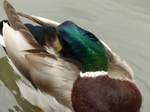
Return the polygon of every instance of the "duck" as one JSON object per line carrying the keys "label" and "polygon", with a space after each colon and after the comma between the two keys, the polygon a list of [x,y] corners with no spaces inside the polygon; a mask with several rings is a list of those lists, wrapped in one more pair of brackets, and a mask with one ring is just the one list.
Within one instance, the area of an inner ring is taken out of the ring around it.
{"label": "duck", "polygon": [[[32,104],[37,106],[45,112],[138,112],[140,109],[142,101],[142,97],[140,92],[137,86],[136,86],[134,73],[126,61],[116,54],[102,41],[98,39],[95,35],[88,31],[80,27],[71,21],[66,21],[61,24],[51,20],[37,16],[29,15],[16,11],[12,5],[6,0],[4,0],[3,5],[5,12],[7,16],[8,20],[5,20],[0,23],[0,44],[3,46],[10,64],[14,70],[21,78],[16,81],[22,95],[26,99]],[[23,24],[19,16],[27,18],[40,25],[35,26],[31,24]]]}

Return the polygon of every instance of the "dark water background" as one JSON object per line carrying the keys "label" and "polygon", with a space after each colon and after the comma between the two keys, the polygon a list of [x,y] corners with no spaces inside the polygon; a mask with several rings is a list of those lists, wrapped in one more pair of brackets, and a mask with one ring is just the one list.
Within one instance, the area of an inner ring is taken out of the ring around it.
{"label": "dark water background", "polygon": [[[150,0],[73,0],[28,0],[9,0],[15,7],[18,11],[26,13],[31,15],[35,15],[51,19],[61,23],[62,22],[68,20],[73,21],[83,28],[88,30],[95,34],[98,38],[102,40],[116,53],[126,60],[133,70],[136,77],[136,81],[137,85],[141,92],[143,97],[143,101],[141,109],[141,112],[150,112],[150,46]],[[1,56],[0,63],[0,112],[34,112],[37,108],[30,105],[27,101],[23,99],[18,90],[18,88],[15,83],[15,81],[18,77],[14,74],[12,69],[7,62],[6,56],[3,50],[0,46],[0,58]],[[0,8],[0,20],[6,19],[4,12],[1,4]],[[29,20],[21,19],[25,22],[30,22]],[[3,0],[0,0],[0,3],[2,3]]]}

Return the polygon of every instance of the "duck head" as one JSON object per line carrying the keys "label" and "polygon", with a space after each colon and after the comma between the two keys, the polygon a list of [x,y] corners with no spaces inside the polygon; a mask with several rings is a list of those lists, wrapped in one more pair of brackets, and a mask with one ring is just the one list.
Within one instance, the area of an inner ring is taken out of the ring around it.
{"label": "duck head", "polygon": [[76,112],[138,112],[140,108],[141,104],[141,95],[139,91],[134,82],[124,79],[119,79],[108,76],[113,72],[109,72],[109,61],[107,53],[104,46],[101,41],[100,41],[91,33],[79,27],[71,21],[68,21],[61,24],[61,25],[57,27],[57,31],[60,42],[65,52],[75,57],[82,65],[82,70],[79,75],[73,86],[71,98],[72,102],[72,105],[75,111]]}
{"label": "duck head", "polygon": [[70,21],[66,21],[57,27],[57,31],[60,42],[63,47],[64,51],[72,56],[73,56],[81,63],[83,67],[82,72],[88,72],[93,71],[93,72],[101,70],[106,71],[108,71],[108,57],[107,57],[105,49],[102,43],[91,33],[77,26],[77,25]]}

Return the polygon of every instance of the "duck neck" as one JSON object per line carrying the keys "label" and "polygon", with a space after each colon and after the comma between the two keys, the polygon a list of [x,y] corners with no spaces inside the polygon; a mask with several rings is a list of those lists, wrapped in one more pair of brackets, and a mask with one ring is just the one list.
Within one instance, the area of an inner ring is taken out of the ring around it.
{"label": "duck neck", "polygon": [[108,71],[108,59],[106,51],[104,46],[100,40],[99,42],[99,40],[96,36],[89,32],[77,26],[77,25],[70,21],[66,21],[57,27],[57,29],[59,40],[60,42],[63,47],[64,51],[65,51],[72,56],[75,56],[81,63],[83,67],[82,72],[89,72],[104,71]]}
{"label": "duck neck", "polygon": [[102,71],[106,71],[107,73],[108,69],[108,59],[106,51],[103,45],[101,43],[101,47],[100,48],[96,50],[97,49],[92,50],[94,49],[85,48],[87,47],[82,47],[82,52],[78,55],[77,56],[78,59],[81,63],[83,67],[82,71],[83,73],[88,72],[93,72]]}

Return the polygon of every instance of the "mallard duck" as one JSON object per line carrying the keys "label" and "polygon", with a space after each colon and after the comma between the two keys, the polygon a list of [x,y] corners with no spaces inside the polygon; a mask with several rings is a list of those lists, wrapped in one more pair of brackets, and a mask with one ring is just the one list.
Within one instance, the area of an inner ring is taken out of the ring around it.
{"label": "mallard duck", "polygon": [[[39,107],[46,112],[138,112],[141,106],[142,99],[140,92],[135,83],[134,75],[132,70],[127,63],[111,50],[105,43],[98,39],[95,35],[90,32],[85,30],[78,26],[74,22],[66,21],[60,24],[56,22],[40,17],[27,15],[19,12],[16,12],[12,5],[6,0],[4,0],[3,4],[6,14],[8,18],[8,23],[7,21],[1,22],[1,28],[0,43],[5,49],[8,56],[9,62],[16,72],[21,76],[21,80],[16,81],[21,92],[24,97],[31,103]],[[20,19],[18,15],[25,17],[41,25],[42,26],[34,26],[30,24],[23,24]]]}

